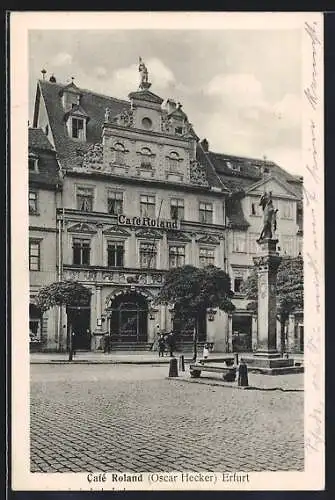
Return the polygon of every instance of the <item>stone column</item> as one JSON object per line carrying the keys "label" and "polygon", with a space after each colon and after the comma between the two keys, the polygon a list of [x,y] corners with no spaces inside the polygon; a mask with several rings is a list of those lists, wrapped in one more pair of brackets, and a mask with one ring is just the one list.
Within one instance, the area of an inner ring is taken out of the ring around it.
{"label": "stone column", "polygon": [[232,353],[233,351],[233,341],[232,343],[233,337],[232,319],[232,315],[230,313],[228,316],[228,323],[227,342],[227,348],[229,353]]}
{"label": "stone column", "polygon": [[296,349],[296,342],[297,340],[295,336],[295,316],[291,313],[289,316],[287,328],[287,351],[293,353]]}
{"label": "stone column", "polygon": [[276,250],[277,240],[269,239],[257,241],[261,248],[260,256],[253,258],[254,262],[257,268],[258,276],[258,331],[257,354],[270,357],[279,355],[277,349],[276,301],[276,291],[277,273],[281,258]]}
{"label": "stone column", "polygon": [[252,317],[252,349],[254,352],[257,348],[258,340],[258,324],[257,315],[253,314]]}

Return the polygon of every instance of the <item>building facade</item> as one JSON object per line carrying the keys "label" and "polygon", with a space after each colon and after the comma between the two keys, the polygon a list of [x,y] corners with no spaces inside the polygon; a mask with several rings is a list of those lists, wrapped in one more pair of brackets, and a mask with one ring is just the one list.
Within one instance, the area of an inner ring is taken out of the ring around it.
{"label": "building facade", "polygon": [[[271,191],[282,217],[278,223],[279,243],[293,255],[300,249],[301,232],[297,228],[297,207],[301,205],[301,182],[270,162],[244,159],[211,153],[207,140],[200,142],[181,105],[171,100],[165,102],[150,90],[150,82],[142,80],[140,88],[129,94],[129,100],[123,101],[78,88],[75,84],[61,85],[52,79],[38,81],[32,133],[44,136],[54,157],[57,181],[43,202],[46,212],[37,216],[40,224],[51,229],[41,233],[39,263],[49,274],[30,266],[32,295],[43,285],[56,280],[74,279],[89,287],[92,292],[90,307],[76,311],[73,326],[81,349],[99,349],[104,332],[110,332],[114,344],[129,342],[138,344],[153,343],[158,324],[160,331],[168,331],[175,326],[167,306],[152,307],[153,301],[164,280],[164,276],[168,269],[188,264],[200,267],[213,264],[226,270],[231,275],[237,309],[231,317],[220,311],[212,317],[205,315],[201,324],[201,339],[213,342],[218,351],[251,350],[257,340],[257,320],[246,313],[244,298],[238,294],[241,284],[251,266],[261,225],[258,200],[264,190]],[[66,346],[66,316],[62,310],[48,313],[47,332],[44,337],[44,348],[65,350]],[[30,233],[33,241],[36,223],[32,213]],[[42,190],[38,195],[41,202],[44,195]]]}

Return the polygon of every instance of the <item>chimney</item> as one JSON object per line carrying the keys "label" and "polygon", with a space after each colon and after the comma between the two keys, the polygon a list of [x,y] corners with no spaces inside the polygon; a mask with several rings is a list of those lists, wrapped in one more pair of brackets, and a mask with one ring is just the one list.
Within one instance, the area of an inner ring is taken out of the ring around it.
{"label": "chimney", "polygon": [[207,139],[205,137],[200,143],[204,151],[207,152],[209,151],[209,143]]}

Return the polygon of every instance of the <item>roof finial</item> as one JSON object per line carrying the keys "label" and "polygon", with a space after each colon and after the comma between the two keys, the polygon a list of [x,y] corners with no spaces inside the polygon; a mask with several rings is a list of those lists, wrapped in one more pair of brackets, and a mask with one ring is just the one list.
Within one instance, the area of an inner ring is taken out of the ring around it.
{"label": "roof finial", "polygon": [[75,77],[73,77],[73,76],[71,77],[72,85],[74,82]]}
{"label": "roof finial", "polygon": [[145,90],[150,88],[151,84],[148,80],[148,71],[141,57],[139,57],[139,70],[141,79],[139,87],[141,90]]}
{"label": "roof finial", "polygon": [[45,76],[47,72],[44,68],[41,70],[43,80],[45,80]]}

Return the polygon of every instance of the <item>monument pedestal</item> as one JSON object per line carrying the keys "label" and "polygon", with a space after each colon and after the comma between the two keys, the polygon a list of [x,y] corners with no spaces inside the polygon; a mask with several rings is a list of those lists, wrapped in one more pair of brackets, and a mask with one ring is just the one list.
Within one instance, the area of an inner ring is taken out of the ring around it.
{"label": "monument pedestal", "polygon": [[291,373],[302,370],[297,370],[298,367],[294,367],[294,360],[282,358],[281,354],[277,350],[277,306],[276,302],[277,298],[276,290],[277,274],[278,269],[281,259],[276,249],[278,240],[268,238],[257,241],[261,248],[260,255],[253,259],[257,268],[258,278],[258,333],[257,350],[252,356],[243,358],[248,366],[249,370],[268,374]]}

